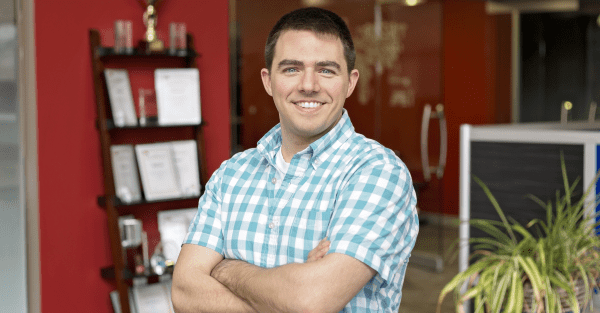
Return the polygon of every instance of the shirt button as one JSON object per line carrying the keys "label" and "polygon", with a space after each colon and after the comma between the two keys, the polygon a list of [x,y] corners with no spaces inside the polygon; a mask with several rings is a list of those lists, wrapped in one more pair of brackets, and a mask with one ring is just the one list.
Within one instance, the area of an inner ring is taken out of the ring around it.
{"label": "shirt button", "polygon": [[275,227],[275,222],[274,224],[273,222],[269,224],[269,228],[272,229]]}
{"label": "shirt button", "polygon": [[272,181],[273,185],[274,184],[278,181],[277,180],[274,176],[271,181]]}
{"label": "shirt button", "polygon": [[317,159],[315,159],[314,164],[317,165],[319,164],[319,160]]}

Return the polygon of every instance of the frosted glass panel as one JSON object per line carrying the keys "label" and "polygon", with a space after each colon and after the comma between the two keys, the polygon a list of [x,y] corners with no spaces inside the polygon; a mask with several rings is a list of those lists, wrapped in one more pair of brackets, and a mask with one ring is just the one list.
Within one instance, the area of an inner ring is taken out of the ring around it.
{"label": "frosted glass panel", "polygon": [[11,23],[0,23],[0,265],[0,281],[5,282],[0,285],[0,301],[3,312],[27,312],[26,286],[25,221],[25,213],[23,200],[23,187],[21,153],[21,141],[19,131],[19,111],[17,95],[17,59],[18,52],[16,24]]}

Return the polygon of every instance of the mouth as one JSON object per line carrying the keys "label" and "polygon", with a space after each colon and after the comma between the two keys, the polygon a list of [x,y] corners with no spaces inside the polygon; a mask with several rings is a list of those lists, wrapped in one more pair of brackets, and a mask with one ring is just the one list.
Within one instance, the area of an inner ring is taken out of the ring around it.
{"label": "mouth", "polygon": [[298,102],[294,102],[295,105],[304,108],[315,108],[319,107],[325,103],[314,101],[300,101]]}

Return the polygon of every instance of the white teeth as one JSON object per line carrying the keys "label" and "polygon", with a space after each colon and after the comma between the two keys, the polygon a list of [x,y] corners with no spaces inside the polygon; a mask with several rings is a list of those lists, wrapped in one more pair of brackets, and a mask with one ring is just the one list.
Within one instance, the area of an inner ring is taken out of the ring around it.
{"label": "white teeth", "polygon": [[297,105],[302,107],[303,108],[315,108],[321,105],[321,103],[317,102],[298,102]]}

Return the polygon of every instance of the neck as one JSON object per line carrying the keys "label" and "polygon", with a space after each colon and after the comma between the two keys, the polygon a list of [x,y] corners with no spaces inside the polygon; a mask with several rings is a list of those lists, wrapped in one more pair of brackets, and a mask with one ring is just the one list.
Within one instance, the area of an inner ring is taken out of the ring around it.
{"label": "neck", "polygon": [[282,134],[282,144],[281,149],[282,155],[284,159],[287,163],[289,163],[294,155],[299,152],[307,148],[310,144],[311,143],[305,143],[295,142],[289,138],[285,137],[289,137]]}

